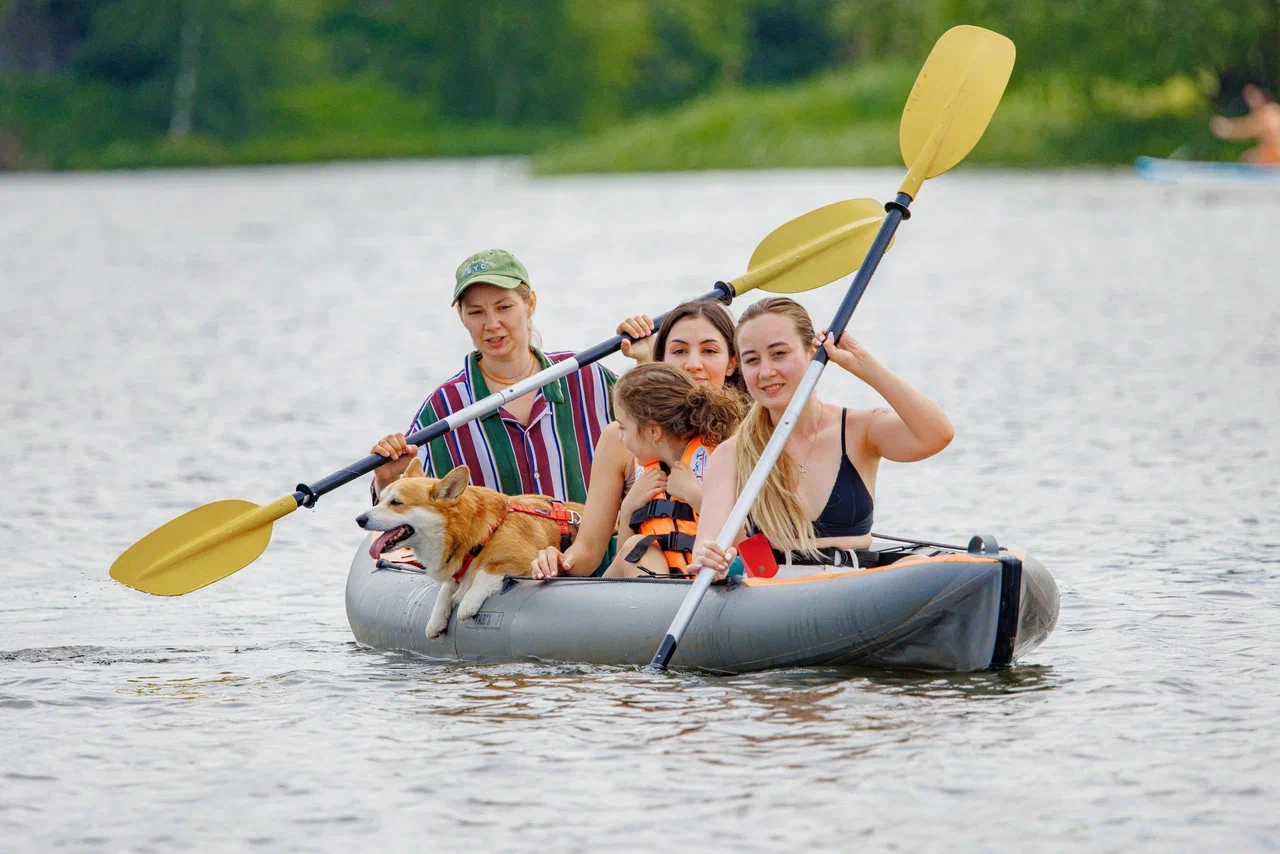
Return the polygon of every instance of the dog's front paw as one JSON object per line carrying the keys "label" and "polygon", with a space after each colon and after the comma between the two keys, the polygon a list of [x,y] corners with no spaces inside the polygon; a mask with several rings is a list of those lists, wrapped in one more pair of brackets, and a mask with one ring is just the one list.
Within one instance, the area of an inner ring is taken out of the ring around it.
{"label": "dog's front paw", "polygon": [[484,601],[472,607],[467,603],[460,604],[458,611],[458,621],[460,622],[474,619]]}
{"label": "dog's front paw", "polygon": [[435,639],[446,631],[448,624],[447,615],[444,620],[440,620],[432,619],[426,626],[425,634],[428,639]]}

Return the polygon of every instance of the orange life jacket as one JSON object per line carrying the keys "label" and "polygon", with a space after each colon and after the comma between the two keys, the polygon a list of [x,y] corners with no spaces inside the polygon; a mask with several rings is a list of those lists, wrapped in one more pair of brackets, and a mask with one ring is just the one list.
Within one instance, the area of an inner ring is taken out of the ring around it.
{"label": "orange life jacket", "polygon": [[[656,544],[663,551],[668,567],[673,570],[684,570],[689,566],[697,530],[698,515],[688,503],[674,498],[664,491],[658,493],[650,502],[632,515],[629,527],[646,536],[624,559],[633,562],[638,561],[650,545]],[[712,448],[698,437],[694,437],[687,445],[681,459],[682,463],[690,468],[700,483]],[[669,474],[669,468],[665,463],[656,462],[643,466],[644,470],[660,469]]]}

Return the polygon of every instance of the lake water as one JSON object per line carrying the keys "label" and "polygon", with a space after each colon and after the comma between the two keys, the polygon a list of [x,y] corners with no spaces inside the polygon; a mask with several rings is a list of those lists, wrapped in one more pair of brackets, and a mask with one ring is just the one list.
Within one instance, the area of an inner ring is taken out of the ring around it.
{"label": "lake water", "polygon": [[[755,244],[781,222],[842,197],[892,197],[898,169],[530,179],[516,162],[479,161],[137,174],[5,176],[0,180],[0,467],[10,485],[0,496],[0,850],[365,850],[445,845],[454,850],[925,850],[1273,850],[1280,847],[1280,466],[1280,187],[1160,187],[1121,173],[956,172],[928,183],[850,326],[872,352],[939,402],[958,428],[953,446],[930,462],[881,470],[876,531],[956,542],[980,531],[1037,554],[1054,572],[1063,595],[1058,630],[1016,669],[968,676],[801,669],[731,678],[552,665],[458,667],[357,647],[346,624],[342,589],[368,493],[354,484],[277,524],[273,544],[256,563],[220,583],[180,599],[150,598],[109,581],[108,566],[134,540],[186,509],[223,497],[266,502],[364,455],[378,435],[404,427],[427,391],[460,367],[467,340],[447,305],[456,263],[480,247],[507,246],[526,262],[541,300],[537,322],[549,346],[580,349],[607,336],[625,313],[661,311],[742,272]],[[819,389],[825,399],[869,406],[875,394],[832,370]],[[843,283],[802,298],[821,323],[835,312]]]}

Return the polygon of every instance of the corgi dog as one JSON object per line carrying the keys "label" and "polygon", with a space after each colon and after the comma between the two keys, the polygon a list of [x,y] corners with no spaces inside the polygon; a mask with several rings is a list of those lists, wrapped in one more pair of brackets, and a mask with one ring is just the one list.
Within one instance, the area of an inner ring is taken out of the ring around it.
{"label": "corgi dog", "polygon": [[458,621],[472,620],[490,594],[501,590],[504,575],[529,575],[537,551],[553,545],[565,549],[575,535],[583,508],[582,504],[557,502],[543,495],[508,496],[488,488],[469,486],[469,468],[460,465],[438,480],[425,476],[420,459],[414,459],[402,477],[384,488],[375,507],[355,518],[358,525],[368,531],[381,532],[369,550],[375,560],[385,552],[404,547],[411,549],[425,573],[441,586],[425,632],[432,639],[446,631],[453,605],[458,603]]}

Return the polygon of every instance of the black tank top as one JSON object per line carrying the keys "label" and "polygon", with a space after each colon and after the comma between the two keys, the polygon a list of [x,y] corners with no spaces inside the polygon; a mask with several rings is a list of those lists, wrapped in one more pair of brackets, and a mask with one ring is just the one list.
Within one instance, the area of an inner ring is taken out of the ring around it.
{"label": "black tank top", "polygon": [[873,519],[874,501],[862,479],[846,453],[846,431],[847,409],[841,409],[841,457],[839,470],[825,506],[813,524],[814,538],[849,537],[865,535],[871,531]]}
{"label": "black tank top", "polygon": [[[873,521],[874,502],[859,473],[848,458],[845,450],[847,409],[841,409],[841,460],[839,470],[825,506],[817,519],[812,522],[815,538],[848,537],[862,536],[871,532]],[[745,530],[748,536],[753,535],[760,530],[749,516]]]}

